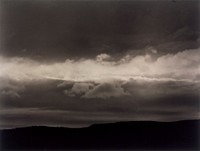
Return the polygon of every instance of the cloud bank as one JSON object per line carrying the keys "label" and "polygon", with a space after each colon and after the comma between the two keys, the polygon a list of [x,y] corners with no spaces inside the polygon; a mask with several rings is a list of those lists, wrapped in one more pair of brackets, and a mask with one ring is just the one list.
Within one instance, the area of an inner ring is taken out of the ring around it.
{"label": "cloud bank", "polygon": [[[200,83],[183,81],[155,81],[130,79],[129,81],[120,81],[118,80],[106,81],[106,83],[86,82],[69,82],[57,80],[26,82],[20,82],[22,81],[15,82],[15,86],[18,87],[17,91],[20,95],[20,97],[13,98],[8,95],[4,95],[0,94],[0,128],[8,128],[28,126],[38,125],[53,126],[76,127],[88,126],[97,123],[104,123],[122,121],[159,121],[168,122],[181,120],[200,119],[199,97]],[[19,91],[20,86],[24,88],[24,90]],[[2,89],[2,92],[6,89]]]}
{"label": "cloud bank", "polygon": [[58,62],[47,64],[24,58],[10,58],[0,57],[0,128],[8,128],[39,125],[53,126],[76,127],[87,126],[95,123],[99,123],[123,121],[163,121],[167,122],[181,120],[196,119],[200,118],[199,102],[200,92],[200,53],[199,49],[187,50],[174,54],[169,54],[158,57],[155,49],[151,48],[146,55],[139,55],[135,56],[128,54],[118,60],[107,54],[99,54],[96,58],[92,59],[67,60],[64,62]]}
{"label": "cloud bank", "polygon": [[[40,63],[33,60],[21,58],[8,58],[0,57],[0,77],[8,77],[8,78],[20,81],[32,80],[51,79],[56,79],[72,81],[100,81],[110,79],[127,80],[131,78],[144,78],[184,80],[199,80],[200,74],[200,49],[187,50],[173,54],[169,54],[161,56],[154,56],[154,53],[151,54],[132,56],[128,54],[118,60],[111,60],[112,57],[107,54],[102,54],[98,55],[95,59],[86,59],[72,60],[68,59],[64,62],[51,63],[51,64]],[[153,51],[156,52],[156,50]]]}

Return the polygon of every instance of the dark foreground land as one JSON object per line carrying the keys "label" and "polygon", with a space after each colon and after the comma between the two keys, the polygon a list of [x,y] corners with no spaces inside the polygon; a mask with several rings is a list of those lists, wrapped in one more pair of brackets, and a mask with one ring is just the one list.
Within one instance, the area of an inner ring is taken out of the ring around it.
{"label": "dark foreground land", "polygon": [[20,128],[9,130],[0,130],[0,150],[11,149],[50,149],[105,149],[141,149],[148,150],[146,149],[156,150],[154,149],[163,150],[200,150],[200,126],[200,121],[195,120],[193,121],[184,121],[164,123],[158,122],[122,122],[111,124],[104,124],[94,125],[87,128],[64,128],[42,127],[36,127]]}

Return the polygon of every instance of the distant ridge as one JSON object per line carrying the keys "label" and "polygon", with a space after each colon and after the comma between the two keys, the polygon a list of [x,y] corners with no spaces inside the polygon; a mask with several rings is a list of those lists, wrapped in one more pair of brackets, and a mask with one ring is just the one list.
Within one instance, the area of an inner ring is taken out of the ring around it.
{"label": "distant ridge", "polygon": [[110,124],[96,124],[89,127],[81,128],[62,128],[39,126],[2,130],[0,130],[0,150],[7,149],[151,149],[174,150],[200,150],[200,120],[191,120],[189,121],[167,122],[121,122]]}

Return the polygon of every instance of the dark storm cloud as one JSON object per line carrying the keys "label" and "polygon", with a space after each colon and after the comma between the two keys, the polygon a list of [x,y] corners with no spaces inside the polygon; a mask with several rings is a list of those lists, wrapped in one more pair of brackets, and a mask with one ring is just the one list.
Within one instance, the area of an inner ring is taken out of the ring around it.
{"label": "dark storm cloud", "polygon": [[67,57],[92,57],[101,53],[120,54],[130,50],[135,50],[136,54],[143,52],[137,50],[149,46],[157,47],[158,51],[163,51],[163,53],[170,51],[175,52],[191,48],[196,48],[198,44],[196,41],[198,39],[199,31],[198,29],[199,25],[199,9],[198,0],[188,1],[177,1],[177,4],[170,1],[84,1],[47,1],[39,0],[35,1],[9,0],[10,1],[2,0],[1,5],[1,54],[8,56],[25,56],[40,60],[49,59],[53,60],[64,59]]}
{"label": "dark storm cloud", "polygon": [[[72,82],[74,86],[70,87],[66,85],[63,87],[57,86],[64,82],[63,81],[59,81],[47,80],[49,81],[27,82],[28,83],[20,82],[14,84],[20,88],[22,84],[26,88],[25,91],[20,93],[20,98],[14,99],[8,97],[1,98],[0,124],[2,128],[6,128],[26,126],[37,125],[60,126],[74,127],[87,126],[96,123],[114,122],[119,121],[144,120],[167,121],[190,119],[199,119],[199,83],[179,81],[147,81],[143,80],[115,81],[108,81],[105,83],[94,84],[89,82],[84,83],[82,82]],[[123,90],[123,94],[116,96],[114,91],[117,92]],[[90,94],[93,97],[82,97]],[[72,93],[62,93],[67,90]],[[87,87],[92,85],[92,87]]]}
{"label": "dark storm cloud", "polygon": [[27,109],[22,109],[14,110],[14,109],[1,112],[0,115],[1,116],[0,129],[5,128],[12,128],[30,126],[34,126],[32,125],[39,126],[48,126],[77,127],[81,127],[90,126],[91,124],[98,123],[106,123],[122,121],[130,121],[134,120],[138,121],[143,120],[149,120],[170,121],[183,120],[186,118],[191,119],[195,119],[199,117],[199,115],[195,112],[186,112],[188,113],[177,111],[167,111],[159,110],[136,112],[129,113],[123,112],[112,112],[114,113],[108,112],[79,112],[57,111],[51,111],[53,110],[48,111],[37,109],[33,109],[29,108]]}

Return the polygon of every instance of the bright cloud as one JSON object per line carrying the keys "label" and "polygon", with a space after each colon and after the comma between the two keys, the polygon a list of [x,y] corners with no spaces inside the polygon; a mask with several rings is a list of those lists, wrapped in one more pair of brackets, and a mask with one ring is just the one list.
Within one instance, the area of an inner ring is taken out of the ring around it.
{"label": "bright cloud", "polygon": [[175,54],[169,54],[161,56],[156,59],[149,54],[143,55],[134,56],[128,55],[123,57],[117,61],[109,60],[110,56],[106,54],[102,54],[98,55],[96,59],[81,59],[77,61],[67,59],[65,62],[48,64],[40,63],[29,59],[17,58],[8,58],[0,57],[0,77],[5,77],[16,80],[22,81],[31,80],[52,79],[56,79],[72,81],[99,81],[107,79],[129,80],[131,78],[152,78],[161,79],[188,80],[199,80],[200,74],[200,49],[194,49],[192,50],[186,50],[182,52]]}
{"label": "bright cloud", "polygon": [[97,55],[96,60],[99,61],[105,61],[111,59],[111,56],[107,54],[104,53],[102,54]]}
{"label": "bright cloud", "polygon": [[14,99],[20,98],[20,96],[21,98],[20,93],[24,91],[25,87],[22,84],[20,85],[14,81],[11,81],[7,79],[1,78],[0,81],[0,97],[4,98],[6,97]]}
{"label": "bright cloud", "polygon": [[12,90],[6,90],[8,91],[4,90],[2,92],[1,90],[0,96],[5,97],[17,98],[21,98],[20,97],[19,93],[16,92]]}
{"label": "bright cloud", "polygon": [[86,93],[83,97],[84,98],[98,98],[107,99],[111,97],[119,97],[128,96],[129,94],[125,92],[123,88],[122,88],[120,83],[118,82],[111,82],[109,83],[104,83],[100,84],[93,89],[92,89]]}
{"label": "bright cloud", "polygon": [[73,96],[85,94],[87,92],[92,88],[95,86],[91,83],[85,83],[81,82],[83,83],[74,83],[74,84],[71,90],[65,90],[64,92],[66,95]]}

